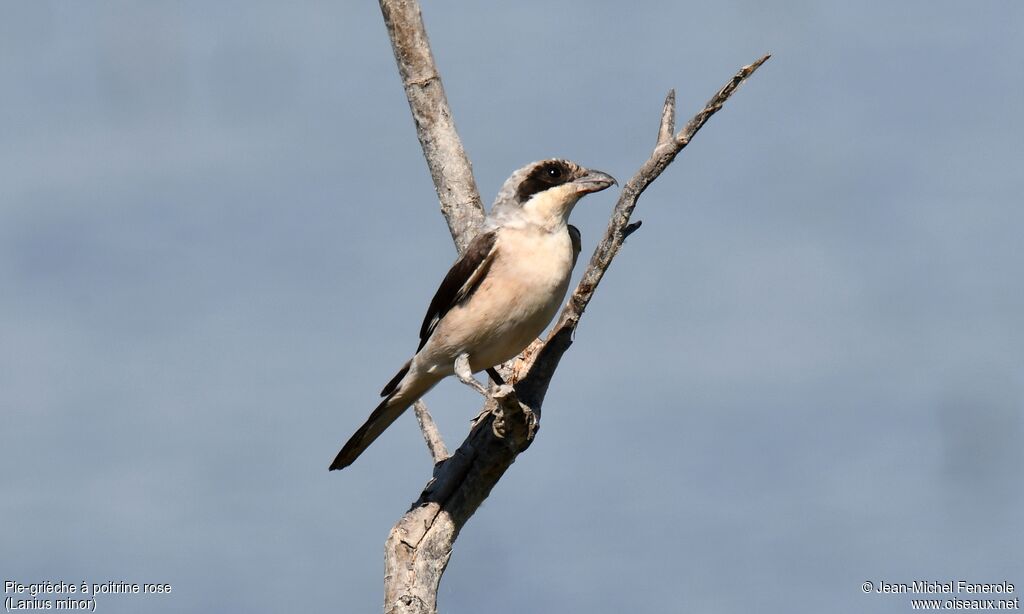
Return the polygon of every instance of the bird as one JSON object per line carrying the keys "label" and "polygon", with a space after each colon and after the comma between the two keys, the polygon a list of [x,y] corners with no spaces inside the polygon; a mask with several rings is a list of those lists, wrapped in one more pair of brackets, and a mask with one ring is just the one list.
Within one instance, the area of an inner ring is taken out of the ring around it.
{"label": "bird", "polygon": [[580,248],[580,231],[568,223],[569,215],[581,197],[618,184],[612,176],[563,159],[539,160],[518,169],[504,182],[481,229],[447,273],[431,301],[421,326],[417,351],[380,392],[383,399],[362,426],[346,442],[328,469],[345,469],[407,409],[445,377],[452,375],[487,397],[487,390],[472,375],[485,369],[496,376],[492,368],[516,356],[544,331],[562,304]]}

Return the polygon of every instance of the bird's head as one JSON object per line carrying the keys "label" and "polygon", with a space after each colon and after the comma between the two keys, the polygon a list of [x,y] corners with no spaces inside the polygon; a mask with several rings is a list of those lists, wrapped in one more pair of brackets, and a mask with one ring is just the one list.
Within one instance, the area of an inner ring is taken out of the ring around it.
{"label": "bird's head", "polygon": [[565,224],[574,206],[584,195],[603,190],[618,182],[606,173],[585,168],[573,162],[559,159],[549,159],[532,163],[514,172],[504,184],[493,205],[488,220],[493,227],[514,224],[535,224],[548,227]]}

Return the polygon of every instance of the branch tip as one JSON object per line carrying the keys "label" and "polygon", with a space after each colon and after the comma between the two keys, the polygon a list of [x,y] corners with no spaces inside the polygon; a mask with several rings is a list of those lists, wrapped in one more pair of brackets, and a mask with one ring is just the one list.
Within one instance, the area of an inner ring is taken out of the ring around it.
{"label": "branch tip", "polygon": [[671,142],[675,128],[675,115],[676,111],[675,92],[674,88],[667,93],[664,103],[659,130],[657,145],[660,146]]}
{"label": "branch tip", "polygon": [[423,436],[435,464],[447,460],[450,456],[442,437],[425,404],[422,400],[417,400],[414,404],[414,411]]}
{"label": "branch tip", "polygon": [[748,75],[753,73],[756,70],[769,59],[773,56],[770,52],[753,63],[749,65],[744,67],[744,71],[748,71]]}
{"label": "branch tip", "polygon": [[622,234],[623,241],[642,226],[642,220],[638,220],[629,224],[623,229]]}
{"label": "branch tip", "polygon": [[692,137],[696,134],[709,118],[722,108],[725,103],[745,80],[751,76],[760,66],[770,58],[771,54],[767,54],[754,62],[741,68],[706,104],[704,108],[693,117],[675,137],[675,145],[681,149],[688,144]]}

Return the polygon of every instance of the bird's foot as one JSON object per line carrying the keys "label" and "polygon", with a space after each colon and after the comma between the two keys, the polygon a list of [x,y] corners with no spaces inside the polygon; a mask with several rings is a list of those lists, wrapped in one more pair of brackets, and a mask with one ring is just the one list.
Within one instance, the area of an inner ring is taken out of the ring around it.
{"label": "bird's foot", "polygon": [[534,437],[539,426],[538,415],[526,405],[519,401],[512,386],[502,385],[494,394],[495,405],[492,411],[494,418],[492,425],[492,430],[496,437],[527,445]]}
{"label": "bird's foot", "polygon": [[521,407],[522,416],[507,417],[502,407],[499,405],[493,410],[494,418],[492,429],[496,437],[503,439],[513,437],[527,441],[532,440],[537,430],[538,422],[535,413],[525,406]]}

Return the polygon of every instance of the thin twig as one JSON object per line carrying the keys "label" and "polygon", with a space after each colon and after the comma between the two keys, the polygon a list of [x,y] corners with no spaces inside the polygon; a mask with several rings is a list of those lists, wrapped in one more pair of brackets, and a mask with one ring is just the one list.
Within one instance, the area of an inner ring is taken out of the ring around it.
{"label": "thin twig", "polygon": [[659,140],[650,157],[623,187],[603,238],[596,248],[580,281],[560,316],[552,335],[564,326],[569,325],[573,328],[589,302],[625,238],[631,231],[627,231],[631,215],[641,194],[675,158],[713,114],[720,110],[726,101],[746,79],[754,73],[771,55],[766,55],[755,62],[740,69],[733,78],[714,95],[674,138],[665,138],[665,134],[671,134],[675,114],[674,103],[674,90],[670,90],[666,99],[659,126]]}
{"label": "thin twig", "polygon": [[623,238],[623,242],[634,232],[639,229],[642,225],[642,220],[637,220],[639,221],[629,223],[622,231]]}
{"label": "thin twig", "polygon": [[676,101],[675,96],[675,88],[669,90],[664,103],[656,146],[666,146],[672,141],[675,130]]}
{"label": "thin twig", "polygon": [[435,464],[447,460],[450,456],[442,437],[425,403],[420,399],[415,402],[413,407],[421,431]]}
{"label": "thin twig", "polygon": [[756,70],[770,58],[772,54],[767,54],[751,64],[740,69],[730,82],[724,86],[707,102],[704,108],[691,119],[675,138],[680,150],[687,145],[689,141],[711,116],[723,107],[726,101],[746,79],[750,77]]}

